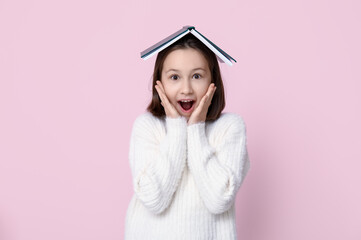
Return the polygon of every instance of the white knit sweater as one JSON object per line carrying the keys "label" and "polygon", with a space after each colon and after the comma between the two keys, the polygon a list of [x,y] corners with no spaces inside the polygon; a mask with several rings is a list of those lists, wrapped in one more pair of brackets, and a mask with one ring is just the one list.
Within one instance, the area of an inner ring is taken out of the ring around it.
{"label": "white knit sweater", "polygon": [[188,126],[186,117],[172,118],[168,117],[160,118],[154,117],[150,112],[146,112],[136,118],[131,135],[129,157],[133,181],[134,193],[127,210],[125,229],[125,240],[233,240],[237,239],[234,204],[237,192],[241,185],[250,167],[246,144],[246,127],[242,117],[234,113],[224,113],[215,121],[200,122]]}

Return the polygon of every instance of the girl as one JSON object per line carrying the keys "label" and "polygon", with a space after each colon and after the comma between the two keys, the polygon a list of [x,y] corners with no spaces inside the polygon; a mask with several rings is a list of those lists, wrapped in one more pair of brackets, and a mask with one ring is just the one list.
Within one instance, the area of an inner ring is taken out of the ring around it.
{"label": "girl", "polygon": [[134,194],[127,211],[125,230],[125,240],[232,240],[237,239],[235,219],[235,201],[236,195],[250,167],[246,143],[246,126],[241,116],[233,113],[221,113],[225,106],[224,90],[218,62],[215,54],[191,34],[189,34],[158,53],[153,74],[153,98],[145,113],[137,117],[133,125],[130,143],[129,159],[133,180]]}

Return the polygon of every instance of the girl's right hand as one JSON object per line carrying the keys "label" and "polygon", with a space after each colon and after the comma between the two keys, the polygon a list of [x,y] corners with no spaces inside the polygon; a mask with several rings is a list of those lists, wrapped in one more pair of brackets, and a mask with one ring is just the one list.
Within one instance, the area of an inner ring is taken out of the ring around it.
{"label": "girl's right hand", "polygon": [[165,111],[166,115],[172,118],[176,118],[180,117],[179,113],[178,112],[175,108],[173,104],[170,103],[165,93],[164,88],[161,82],[162,81],[157,80],[156,83],[155,87],[161,100],[161,103]]}

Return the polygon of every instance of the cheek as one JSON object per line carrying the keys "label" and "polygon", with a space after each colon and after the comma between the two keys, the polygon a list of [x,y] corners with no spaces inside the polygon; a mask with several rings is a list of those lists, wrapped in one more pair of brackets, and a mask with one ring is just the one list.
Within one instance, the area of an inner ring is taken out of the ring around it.
{"label": "cheek", "polygon": [[206,85],[202,86],[201,88],[199,88],[197,92],[199,94],[197,94],[199,99],[203,99],[201,98],[207,93],[208,89],[208,85]]}
{"label": "cheek", "polygon": [[176,95],[174,89],[168,86],[164,86],[164,90],[166,95],[168,99],[168,100],[172,101],[176,101],[174,100]]}
{"label": "cheek", "polygon": [[209,86],[210,86],[211,82],[209,79],[205,80],[201,82],[200,81],[199,88],[201,91],[201,92],[205,94],[208,90]]}

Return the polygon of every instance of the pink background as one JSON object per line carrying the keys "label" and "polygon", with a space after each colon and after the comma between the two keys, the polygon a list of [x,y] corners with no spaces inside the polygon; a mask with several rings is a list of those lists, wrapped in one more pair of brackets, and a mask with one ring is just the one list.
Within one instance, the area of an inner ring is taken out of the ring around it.
{"label": "pink background", "polygon": [[76,240],[123,239],[126,210],[133,193],[128,156],[130,133],[134,119],[145,110],[151,96],[151,78],[155,57],[145,61],[140,58],[140,52],[185,25],[193,25],[238,61],[234,66],[221,65],[227,100],[226,111],[241,114],[246,122],[251,170],[237,196],[237,230],[239,239],[256,240],[302,240],[306,239],[351,240],[361,239],[361,173],[361,112],[361,70],[361,16],[361,2],[356,0],[332,1],[321,0],[231,1],[204,2],[186,1],[171,2],[167,1],[37,1],[1,0],[0,8],[0,240]]}

